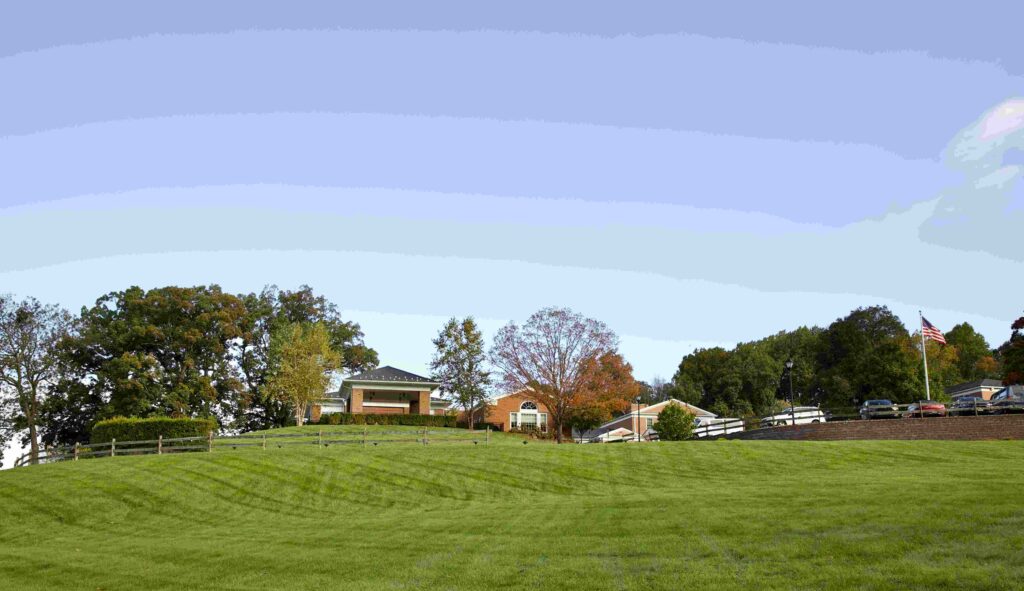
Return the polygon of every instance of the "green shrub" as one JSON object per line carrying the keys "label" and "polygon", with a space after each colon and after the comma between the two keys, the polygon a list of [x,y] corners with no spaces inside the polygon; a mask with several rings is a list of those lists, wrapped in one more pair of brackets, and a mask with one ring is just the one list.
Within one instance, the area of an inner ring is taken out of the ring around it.
{"label": "green shrub", "polygon": [[456,427],[456,415],[386,414],[363,414],[341,413],[330,413],[326,423],[323,415],[319,424],[343,425],[387,425],[410,426],[446,427]]}
{"label": "green shrub", "polygon": [[105,443],[115,439],[120,442],[154,440],[161,436],[165,438],[200,437],[206,436],[209,432],[218,430],[217,420],[210,418],[201,419],[160,417],[146,418],[133,418],[117,417],[112,419],[102,420],[96,423],[91,432],[91,443]]}
{"label": "green shrub", "polygon": [[654,428],[657,433],[660,440],[671,441],[677,441],[687,439],[692,435],[694,427],[694,416],[675,403],[669,403],[658,415],[658,420]]}

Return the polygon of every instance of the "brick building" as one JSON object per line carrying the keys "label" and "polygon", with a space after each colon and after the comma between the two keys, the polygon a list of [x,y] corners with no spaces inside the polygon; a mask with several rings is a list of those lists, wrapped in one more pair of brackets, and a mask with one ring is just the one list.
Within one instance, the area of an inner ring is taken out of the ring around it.
{"label": "brick building", "polygon": [[960,398],[980,398],[984,400],[990,400],[993,395],[1004,387],[1000,380],[990,379],[983,379],[959,384],[945,388],[945,393],[951,400],[955,401]]}
{"label": "brick building", "polygon": [[446,413],[449,407],[448,402],[434,395],[440,384],[428,378],[389,366],[385,366],[344,379],[341,389],[337,392],[329,393],[321,403],[311,406],[310,419],[315,422],[319,420],[320,415],[335,412],[348,412],[356,414],[409,414],[438,415]]}

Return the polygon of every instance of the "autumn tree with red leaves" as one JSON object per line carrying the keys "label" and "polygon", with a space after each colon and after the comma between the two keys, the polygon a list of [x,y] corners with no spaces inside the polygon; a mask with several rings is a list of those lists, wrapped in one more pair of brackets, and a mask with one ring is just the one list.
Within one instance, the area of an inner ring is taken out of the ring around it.
{"label": "autumn tree with red leaves", "polygon": [[630,409],[630,404],[642,393],[642,384],[633,377],[631,365],[619,354],[614,352],[608,352],[597,358],[586,362],[583,369],[584,379],[581,388],[571,396],[568,424],[581,432],[589,430]]}
{"label": "autumn tree with red leaves", "polygon": [[603,381],[614,379],[609,376],[595,376],[593,364],[606,354],[615,352],[618,338],[603,322],[585,317],[566,308],[545,308],[533,314],[522,327],[510,322],[495,335],[490,355],[492,363],[499,371],[503,385],[509,391],[525,390],[527,395],[548,408],[558,443],[562,441],[564,428],[581,397],[589,399],[588,389]]}

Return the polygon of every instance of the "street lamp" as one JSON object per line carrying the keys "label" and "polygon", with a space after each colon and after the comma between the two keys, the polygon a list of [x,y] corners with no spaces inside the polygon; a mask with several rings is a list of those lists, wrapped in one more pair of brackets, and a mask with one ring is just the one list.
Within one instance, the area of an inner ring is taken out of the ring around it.
{"label": "street lamp", "polygon": [[789,377],[790,403],[790,407],[792,420],[792,424],[795,425],[795,411],[793,387],[792,368],[793,370],[794,362],[790,357],[785,363]]}
{"label": "street lamp", "polygon": [[640,427],[640,409],[641,397],[637,396],[635,400],[636,406],[636,430],[637,442],[641,442]]}

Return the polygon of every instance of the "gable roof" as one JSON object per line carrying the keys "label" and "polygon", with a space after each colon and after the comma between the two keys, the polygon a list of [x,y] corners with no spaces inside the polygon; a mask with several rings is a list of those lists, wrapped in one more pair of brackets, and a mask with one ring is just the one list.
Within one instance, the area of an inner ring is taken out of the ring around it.
{"label": "gable roof", "polygon": [[[646,417],[657,416],[660,411],[670,403],[674,403],[688,409],[695,416],[717,417],[715,414],[680,400],[672,398],[669,399],[646,407],[640,408],[639,413],[640,417]],[[637,411],[635,409],[618,416],[604,423],[599,429],[610,425],[624,419],[628,419],[636,415]]]}
{"label": "gable roof", "polygon": [[984,387],[1002,387],[1002,381],[994,379],[982,379],[950,386],[945,388],[946,393],[952,393],[971,390]]}
{"label": "gable roof", "polygon": [[379,382],[408,383],[439,384],[429,378],[389,366],[386,366],[364,372],[344,379],[345,382]]}

